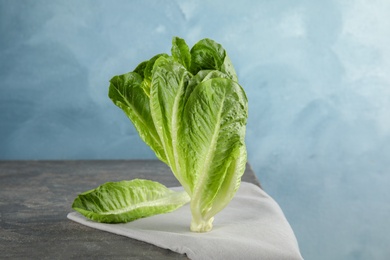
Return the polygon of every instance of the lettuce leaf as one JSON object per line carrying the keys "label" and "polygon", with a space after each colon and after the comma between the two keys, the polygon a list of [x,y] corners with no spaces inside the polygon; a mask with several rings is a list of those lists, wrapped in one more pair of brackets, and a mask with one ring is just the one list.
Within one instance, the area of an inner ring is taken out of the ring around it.
{"label": "lettuce leaf", "polygon": [[155,63],[152,80],[150,96],[150,100],[151,114],[159,136],[162,142],[167,160],[167,164],[170,166],[173,173],[188,193],[190,189],[187,178],[186,170],[183,164],[185,158],[181,149],[179,137],[183,124],[182,110],[183,111],[185,89],[191,76],[189,72],[179,63],[170,58],[160,57]]}
{"label": "lettuce leaf", "polygon": [[183,114],[185,132],[182,137],[181,143],[186,145],[185,154],[191,159],[187,161],[187,167],[192,177],[191,209],[193,218],[191,225],[191,230],[200,231],[207,231],[211,229],[212,217],[226,206],[232,198],[239,186],[242,174],[245,169],[246,157],[244,139],[247,114],[247,99],[243,90],[236,82],[225,78],[214,78],[200,83],[194,90],[188,100]]}
{"label": "lettuce leaf", "polygon": [[142,78],[137,72],[130,72],[125,74],[113,77],[110,81],[109,96],[117,106],[121,108],[133,123],[141,139],[152,148],[158,158],[167,164],[167,160],[163,145],[158,134],[151,115],[149,97],[143,90],[142,84],[144,80]]}
{"label": "lettuce leaf", "polygon": [[104,184],[92,190],[80,194],[74,201],[72,207],[74,209],[90,219],[98,222],[111,223],[119,223],[132,221],[137,219],[159,214],[170,212],[189,202],[190,198],[186,192],[177,192],[169,189],[160,183],[148,180],[135,179],[130,181],[110,182]]}

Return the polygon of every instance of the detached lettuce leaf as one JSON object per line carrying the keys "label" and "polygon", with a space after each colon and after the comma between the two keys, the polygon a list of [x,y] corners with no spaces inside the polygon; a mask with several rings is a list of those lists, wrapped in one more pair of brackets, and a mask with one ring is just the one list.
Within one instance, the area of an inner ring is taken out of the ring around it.
{"label": "detached lettuce leaf", "polygon": [[147,180],[136,179],[130,181],[110,182],[102,185],[93,190],[80,194],[74,201],[72,208],[79,212],[88,218],[98,222],[111,223],[119,223],[132,221],[137,219],[159,214],[170,212],[189,202],[189,195],[185,192],[177,192],[169,189],[160,183]]}

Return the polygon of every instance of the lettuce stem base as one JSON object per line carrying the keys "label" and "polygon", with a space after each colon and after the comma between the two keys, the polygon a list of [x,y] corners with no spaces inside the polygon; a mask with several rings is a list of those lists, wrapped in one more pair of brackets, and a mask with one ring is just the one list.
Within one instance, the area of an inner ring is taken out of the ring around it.
{"label": "lettuce stem base", "polygon": [[193,218],[191,222],[190,229],[191,231],[196,232],[207,232],[211,230],[213,226],[213,223],[214,217],[211,218],[207,220],[201,219],[195,219]]}

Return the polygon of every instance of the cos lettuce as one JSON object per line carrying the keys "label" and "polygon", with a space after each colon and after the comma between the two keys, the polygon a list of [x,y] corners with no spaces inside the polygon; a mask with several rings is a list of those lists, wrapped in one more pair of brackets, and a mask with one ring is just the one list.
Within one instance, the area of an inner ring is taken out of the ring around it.
{"label": "cos lettuce", "polygon": [[[125,209],[138,209],[139,205],[153,204],[154,196],[146,195],[161,188],[160,184],[138,181],[127,187],[116,187],[106,184],[104,195],[96,195],[101,187],[81,195],[74,201],[73,208],[93,220],[105,222],[125,222],[138,218],[172,211],[190,200],[192,218],[190,229],[197,232],[211,231],[214,216],[230,202],[238,188],[245,169],[247,159],[245,143],[245,135],[248,112],[247,98],[243,89],[238,83],[237,76],[230,59],[221,45],[209,39],[202,39],[190,49],[182,38],[174,37],[172,43],[171,55],[159,54],[139,64],[134,71],[113,77],[110,82],[109,97],[131,120],[143,141],[154,151],[157,157],[171,168],[172,172],[184,188],[185,195],[172,192],[160,193],[158,198],[159,204],[155,207],[144,207],[142,212]],[[87,206],[92,205],[110,205],[111,208],[101,207]],[[130,199],[137,196],[140,200]]]}

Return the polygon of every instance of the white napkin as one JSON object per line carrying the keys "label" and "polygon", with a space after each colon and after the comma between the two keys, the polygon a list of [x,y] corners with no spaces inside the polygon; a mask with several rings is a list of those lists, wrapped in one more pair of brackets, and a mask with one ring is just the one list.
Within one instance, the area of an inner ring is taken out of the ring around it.
{"label": "white napkin", "polygon": [[254,259],[275,259],[280,260],[284,259],[293,260],[302,258],[295,235],[278,204],[258,186],[243,181],[238,191],[230,204],[215,217],[213,228],[209,233],[194,233],[189,230],[191,216],[189,204],[173,212],[150,217],[123,224],[110,224],[98,223],[87,219],[77,212],[68,213],[68,218],[83,225],[139,240],[182,254],[186,254],[191,259],[243,259],[247,260]]}

